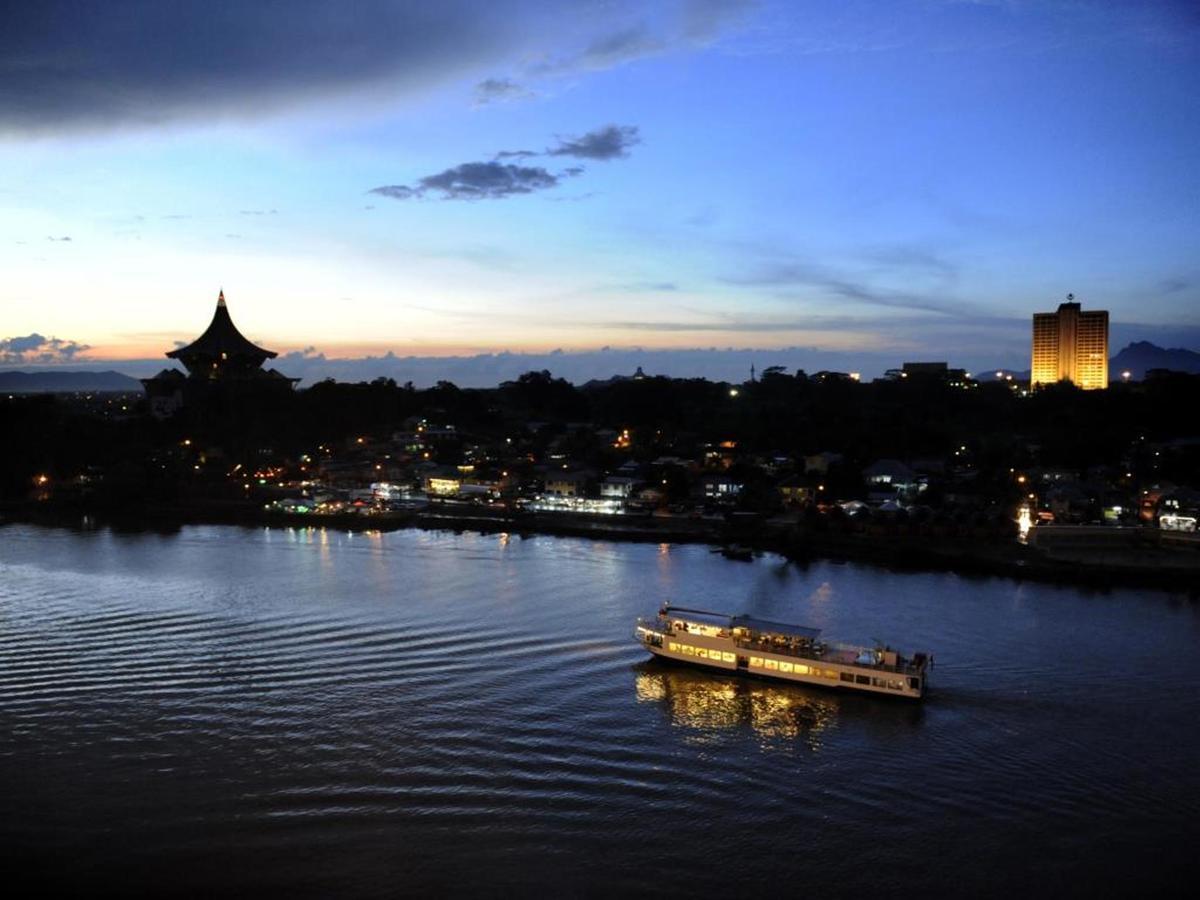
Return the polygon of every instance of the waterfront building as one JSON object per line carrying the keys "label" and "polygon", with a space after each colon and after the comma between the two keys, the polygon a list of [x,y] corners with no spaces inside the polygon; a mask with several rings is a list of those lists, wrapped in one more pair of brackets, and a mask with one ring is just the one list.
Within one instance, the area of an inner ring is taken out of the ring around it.
{"label": "waterfront building", "polygon": [[177,369],[165,369],[153,377],[142,380],[150,402],[151,412],[157,417],[169,416],[185,404],[208,403],[219,397],[227,398],[231,395],[254,398],[290,391],[300,379],[286,377],[273,368],[264,370],[262,365],[279,354],[255,344],[243,336],[232,321],[222,290],[219,294],[213,318],[204,332],[194,342],[165,353],[166,357],[181,362],[187,372],[186,376]]}
{"label": "waterfront building", "polygon": [[1034,313],[1032,328],[1032,346],[1031,387],[1068,380],[1082,389],[1103,389],[1108,387],[1108,312],[1101,310],[1083,311],[1070,293],[1065,303],[1060,304],[1056,313]]}

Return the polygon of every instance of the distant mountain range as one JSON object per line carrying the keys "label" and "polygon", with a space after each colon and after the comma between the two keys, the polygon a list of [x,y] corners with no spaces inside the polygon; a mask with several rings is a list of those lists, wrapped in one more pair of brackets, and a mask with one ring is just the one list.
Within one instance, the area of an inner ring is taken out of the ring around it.
{"label": "distant mountain range", "polygon": [[1130,371],[1132,380],[1140,380],[1149,369],[1163,369],[1200,375],[1200,353],[1182,348],[1165,349],[1146,341],[1130,343],[1109,360],[1110,382],[1120,379],[1123,372]]}
{"label": "distant mountain range", "polygon": [[109,370],[100,372],[80,371],[44,371],[32,372],[10,371],[0,372],[0,393],[65,393],[88,392],[133,392],[142,390],[142,385],[138,380],[114,371]]}
{"label": "distant mountain range", "polygon": [[[1121,381],[1122,373],[1129,371],[1131,380],[1142,380],[1148,370],[1162,369],[1200,375],[1200,353],[1182,348],[1165,349],[1147,341],[1131,342],[1108,361],[1110,382]],[[1028,380],[1031,371],[1000,368],[982,370],[976,377],[979,381],[997,380],[997,372],[1003,372],[1002,376],[1011,375],[1015,381]]]}

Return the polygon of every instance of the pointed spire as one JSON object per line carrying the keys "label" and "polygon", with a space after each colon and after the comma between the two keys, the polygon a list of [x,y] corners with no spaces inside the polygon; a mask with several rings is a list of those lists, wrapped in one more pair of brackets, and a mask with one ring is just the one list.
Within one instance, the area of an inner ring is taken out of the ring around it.
{"label": "pointed spire", "polygon": [[223,289],[220,289],[217,303],[218,307],[222,308],[226,306],[226,302],[224,296]]}

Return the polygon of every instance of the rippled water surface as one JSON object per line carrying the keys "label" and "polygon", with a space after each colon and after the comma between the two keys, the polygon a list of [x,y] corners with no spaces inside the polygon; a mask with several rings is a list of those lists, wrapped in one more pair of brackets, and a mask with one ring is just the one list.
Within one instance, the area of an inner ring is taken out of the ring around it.
{"label": "rippled water surface", "polygon": [[[745,565],[703,548],[413,532],[384,534],[194,527],[168,536],[7,526],[0,531],[0,825],[7,854],[51,884],[122,886],[153,893],[252,892],[355,896],[453,892],[491,895],[653,893],[839,897],[893,892],[1125,894],[1197,876],[1194,845],[1200,813],[1200,606],[1182,597],[1125,590],[1106,592],[821,563],[802,569],[769,556]],[[819,626],[831,637],[935,652],[934,690],[922,705],[751,681],[650,661],[631,638],[633,620],[663,600]]]}

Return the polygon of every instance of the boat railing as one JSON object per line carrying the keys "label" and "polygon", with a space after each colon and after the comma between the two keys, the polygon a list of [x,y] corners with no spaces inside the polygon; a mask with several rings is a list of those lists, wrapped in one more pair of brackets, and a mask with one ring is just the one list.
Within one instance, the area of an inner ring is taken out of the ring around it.
{"label": "boat railing", "polygon": [[868,648],[825,642],[818,642],[814,644],[797,643],[771,638],[750,636],[733,638],[735,645],[750,652],[755,650],[821,662],[827,662],[901,674],[917,674],[920,668],[906,660],[895,665],[886,664],[881,660],[869,662],[861,661],[861,655],[873,652]]}

